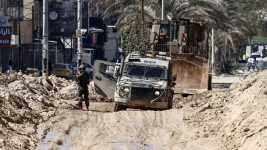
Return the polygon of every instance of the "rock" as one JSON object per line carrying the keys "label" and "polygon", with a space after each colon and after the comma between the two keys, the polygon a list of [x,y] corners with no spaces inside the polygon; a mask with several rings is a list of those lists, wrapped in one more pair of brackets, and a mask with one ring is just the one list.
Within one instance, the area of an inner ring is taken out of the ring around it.
{"label": "rock", "polygon": [[63,145],[63,141],[61,140],[57,140],[56,143],[58,145]]}
{"label": "rock", "polygon": [[251,130],[248,128],[246,128],[242,131],[247,132]]}
{"label": "rock", "polygon": [[209,105],[211,104],[207,103],[204,105],[203,106],[204,109],[207,109],[211,106]]}
{"label": "rock", "polygon": [[0,139],[0,147],[6,146],[5,145],[5,140],[4,139]]}
{"label": "rock", "polygon": [[39,96],[37,99],[39,100],[37,101],[43,102],[44,101],[44,97],[43,96]]}
{"label": "rock", "polygon": [[10,116],[10,111],[8,111],[8,116]]}

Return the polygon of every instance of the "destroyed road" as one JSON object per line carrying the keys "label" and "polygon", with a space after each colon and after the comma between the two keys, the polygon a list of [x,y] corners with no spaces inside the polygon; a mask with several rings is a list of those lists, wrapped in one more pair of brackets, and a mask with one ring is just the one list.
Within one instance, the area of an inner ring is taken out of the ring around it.
{"label": "destroyed road", "polygon": [[52,76],[49,77],[55,86],[54,91],[47,91],[40,83],[40,78],[25,76],[23,81],[19,79],[8,84],[7,86],[1,85],[0,90],[0,149],[128,149],[142,149],[149,150],[153,149],[194,150],[244,150],[251,149],[264,150],[267,146],[267,132],[266,128],[267,120],[267,102],[266,104],[267,96],[267,70],[260,73],[254,73],[241,82],[232,84],[229,90],[222,92],[208,92],[196,95],[185,97],[179,95],[175,95],[174,100],[173,109],[162,111],[128,109],[125,111],[113,112],[114,104],[111,99],[107,99],[93,94],[91,87],[90,90],[90,112],[77,110],[76,86],[75,82],[70,81]]}

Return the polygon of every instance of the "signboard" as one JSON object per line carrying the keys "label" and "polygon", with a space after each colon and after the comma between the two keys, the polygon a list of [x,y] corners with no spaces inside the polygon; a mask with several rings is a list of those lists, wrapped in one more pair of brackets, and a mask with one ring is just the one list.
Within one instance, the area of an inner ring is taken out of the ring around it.
{"label": "signboard", "polygon": [[11,45],[19,45],[19,36],[17,35],[12,35],[11,38]]}
{"label": "signboard", "polygon": [[11,41],[12,27],[0,27],[0,48],[6,48],[10,47]]}
{"label": "signboard", "polygon": [[8,26],[8,16],[0,16],[0,26]]}
{"label": "signboard", "polygon": [[[49,20],[49,31],[51,36],[66,35],[70,35],[75,34],[75,30],[77,29],[77,2],[49,2],[48,6]],[[82,7],[82,28],[87,29],[88,27],[88,2],[83,2]]]}

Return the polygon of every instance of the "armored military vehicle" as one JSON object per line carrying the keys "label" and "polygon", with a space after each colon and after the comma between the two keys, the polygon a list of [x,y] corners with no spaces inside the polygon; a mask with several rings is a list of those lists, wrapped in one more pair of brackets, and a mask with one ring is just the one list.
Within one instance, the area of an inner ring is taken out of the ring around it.
{"label": "armored military vehicle", "polygon": [[164,53],[155,54],[157,53],[147,54],[143,51],[131,53],[126,57],[122,63],[117,63],[117,65],[109,62],[97,60],[94,64],[94,78],[95,90],[100,94],[106,97],[113,97],[115,102],[115,106],[114,111],[124,110],[129,107],[131,108],[150,109],[158,109],[162,110],[167,109],[171,109],[173,100],[173,91],[171,88],[175,85],[176,75],[172,76],[172,63],[170,57],[166,57]]}

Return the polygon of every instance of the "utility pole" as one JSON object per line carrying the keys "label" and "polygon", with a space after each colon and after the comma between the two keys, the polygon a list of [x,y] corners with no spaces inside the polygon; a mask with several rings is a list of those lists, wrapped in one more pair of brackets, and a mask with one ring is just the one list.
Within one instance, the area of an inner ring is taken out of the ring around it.
{"label": "utility pole", "polygon": [[34,13],[34,7],[32,4],[32,52],[33,56],[32,59],[32,63],[33,67],[32,65],[33,69],[35,66],[35,45],[34,40],[35,42],[34,38],[35,34],[34,33],[34,20],[35,22],[34,16],[35,18]]}
{"label": "utility pole", "polygon": [[4,16],[8,16],[7,11],[7,0],[4,0],[3,3],[3,10]]}
{"label": "utility pole", "polygon": [[42,64],[42,70],[43,76],[47,81],[48,77],[48,0],[43,0],[43,48],[42,55],[43,59]]}
{"label": "utility pole", "polygon": [[165,9],[164,11],[165,7],[165,2],[166,1],[162,0],[162,15],[161,20],[164,20],[165,13],[164,15]]}
{"label": "utility pole", "polygon": [[141,0],[141,20],[143,23],[144,19],[144,12],[143,14],[144,8],[144,0]]}
{"label": "utility pole", "polygon": [[214,70],[215,72],[214,68],[215,70],[214,65],[214,29],[212,26],[212,73],[215,73]]}
{"label": "utility pole", "polygon": [[99,15],[99,6],[97,2],[96,7],[97,11],[96,9],[97,14],[97,18]]}
{"label": "utility pole", "polygon": [[[79,67],[83,62],[83,44],[82,37],[80,36],[77,37],[78,39],[77,38],[78,42],[78,49],[77,54],[78,58],[77,61],[78,59],[77,64],[77,68],[79,68]],[[82,24],[82,0],[77,0],[77,17],[78,15],[77,19],[78,29],[78,34],[82,33],[81,32]]]}
{"label": "utility pole", "polygon": [[89,36],[90,31],[89,33],[90,23],[90,13],[91,9],[90,11],[90,4],[88,0],[88,31],[87,32]]}
{"label": "utility pole", "polygon": [[19,0],[19,2],[18,6],[19,4],[18,8],[19,14],[18,12],[19,18],[18,16],[19,21],[18,19],[19,23],[19,70],[20,70],[24,69],[21,67],[23,66],[22,62],[22,58],[21,45],[21,28],[20,24],[21,20],[20,13],[21,15],[21,8],[22,0]]}
{"label": "utility pole", "polygon": [[93,14],[92,9],[92,0],[91,0],[90,7],[90,17],[92,17],[92,12]]}

